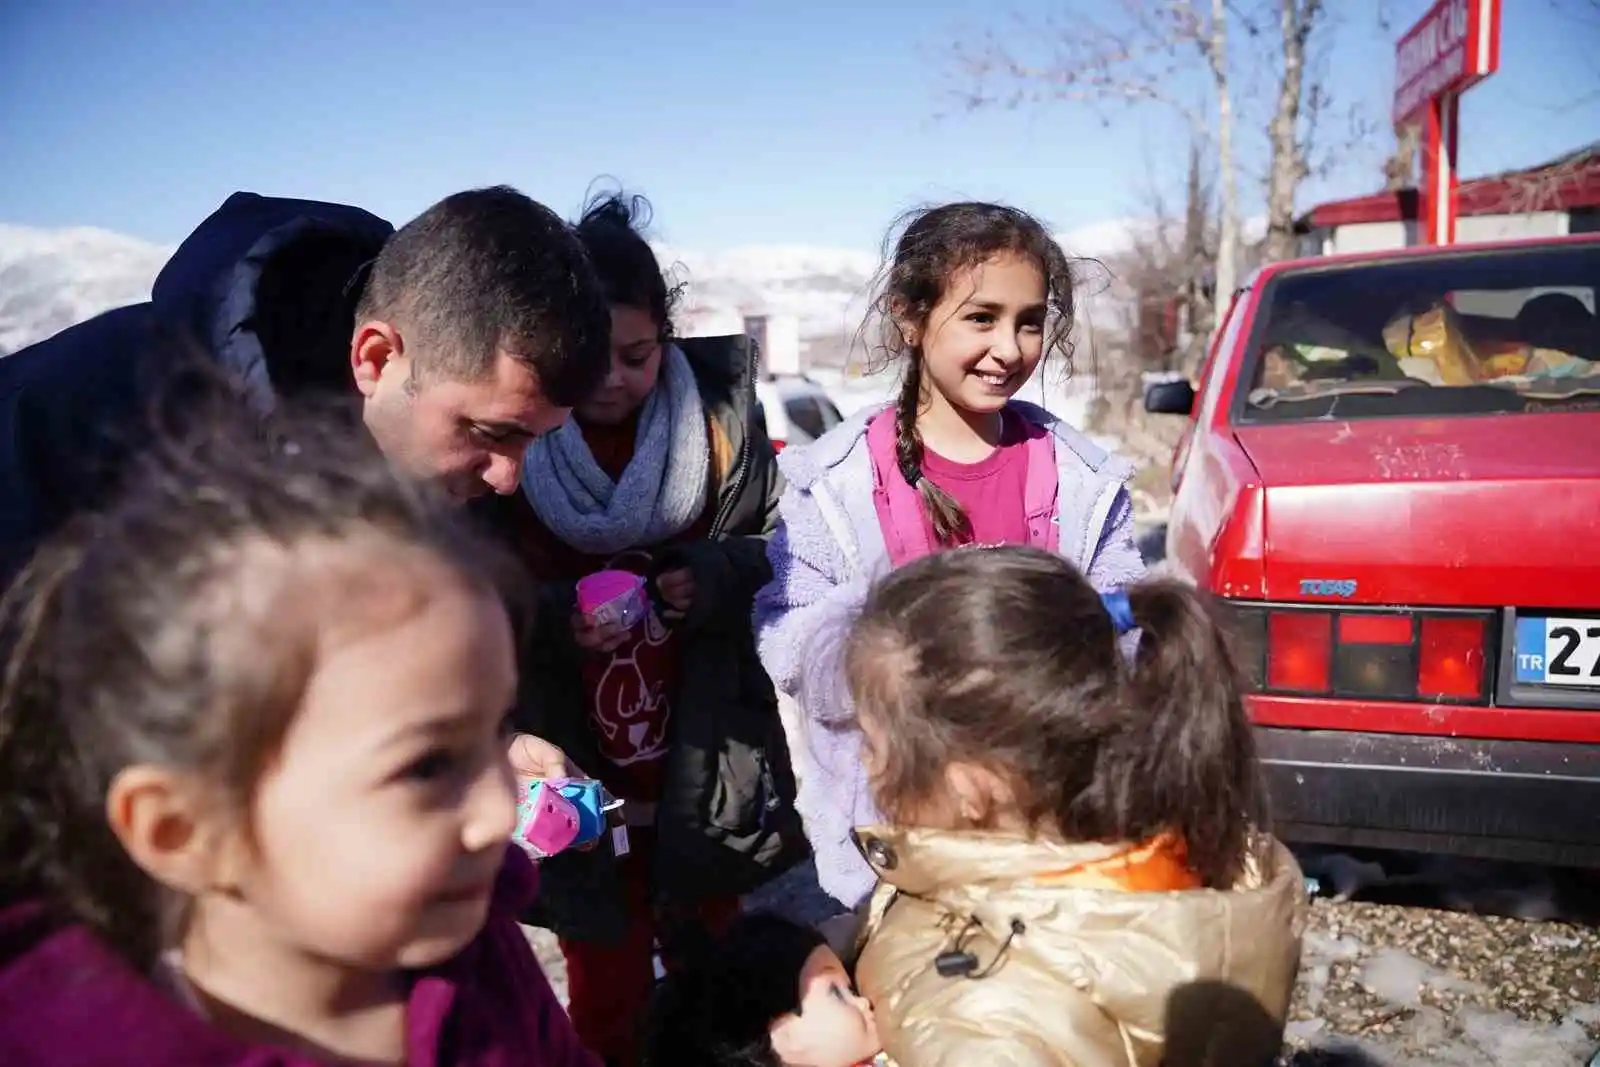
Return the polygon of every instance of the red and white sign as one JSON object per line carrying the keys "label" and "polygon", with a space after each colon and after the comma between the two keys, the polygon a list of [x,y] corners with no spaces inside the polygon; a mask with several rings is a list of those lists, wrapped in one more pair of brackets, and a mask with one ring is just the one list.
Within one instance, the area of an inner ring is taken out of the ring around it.
{"label": "red and white sign", "polygon": [[1420,198],[1421,241],[1426,244],[1449,244],[1455,242],[1458,184],[1456,167],[1460,94],[1498,69],[1500,46],[1500,0],[1439,0],[1400,40],[1396,49],[1396,76],[1393,115],[1396,127],[1423,124],[1426,131],[1422,146],[1424,180]]}
{"label": "red and white sign", "polygon": [[1496,71],[1499,63],[1499,0],[1440,0],[1400,39],[1396,51],[1396,72],[1393,117],[1396,125],[1409,125],[1424,120],[1423,109],[1432,101],[1445,94],[1457,94]]}

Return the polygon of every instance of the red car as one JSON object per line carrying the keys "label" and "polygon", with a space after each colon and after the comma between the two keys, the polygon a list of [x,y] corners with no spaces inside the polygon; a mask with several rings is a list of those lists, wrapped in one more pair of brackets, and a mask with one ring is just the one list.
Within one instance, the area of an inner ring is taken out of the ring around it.
{"label": "red car", "polygon": [[1600,235],[1490,245],[1413,249],[1286,262],[1260,270],[1235,298],[1195,389],[1185,380],[1149,386],[1146,410],[1189,417],[1172,465],[1174,493],[1166,543],[1168,565],[1227,603],[1236,619],[1278,830],[1293,842],[1403,849],[1600,868],[1600,318]]}

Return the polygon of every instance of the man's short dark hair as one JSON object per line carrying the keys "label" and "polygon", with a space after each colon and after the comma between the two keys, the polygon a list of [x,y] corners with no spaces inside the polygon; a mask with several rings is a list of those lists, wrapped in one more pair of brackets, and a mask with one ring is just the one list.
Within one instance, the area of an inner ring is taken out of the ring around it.
{"label": "man's short dark hair", "polygon": [[395,232],[377,257],[357,310],[359,318],[396,320],[418,345],[417,371],[474,381],[492,373],[497,352],[503,349],[527,363],[537,374],[543,394],[554,403],[571,407],[586,398],[601,382],[608,370],[610,316],[603,290],[579,239],[556,213],[508,185],[453,193]]}

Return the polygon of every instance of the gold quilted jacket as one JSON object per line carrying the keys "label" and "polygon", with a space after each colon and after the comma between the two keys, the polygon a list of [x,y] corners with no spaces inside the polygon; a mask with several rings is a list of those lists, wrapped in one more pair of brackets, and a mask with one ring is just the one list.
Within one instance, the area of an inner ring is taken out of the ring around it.
{"label": "gold quilted jacket", "polygon": [[1264,834],[1253,840],[1247,872],[1231,890],[1129,891],[1092,874],[1135,850],[1095,844],[1068,845],[995,834],[873,828],[858,831],[858,843],[883,881],[871,902],[856,974],[859,990],[874,1003],[886,1051],[900,1067],[1163,1067],[1268,1063],[1277,1051],[1297,972],[1306,905],[1302,872],[1287,848]]}

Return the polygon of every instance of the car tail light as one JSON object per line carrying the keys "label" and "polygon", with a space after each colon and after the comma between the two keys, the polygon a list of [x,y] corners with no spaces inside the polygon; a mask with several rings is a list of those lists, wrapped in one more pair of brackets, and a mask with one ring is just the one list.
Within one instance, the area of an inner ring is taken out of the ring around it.
{"label": "car tail light", "polygon": [[1256,689],[1263,689],[1266,683],[1265,670],[1267,641],[1266,626],[1267,613],[1263,610],[1248,608],[1238,608],[1233,613],[1233,649],[1237,664],[1251,686]]}
{"label": "car tail light", "polygon": [[1394,608],[1337,609],[1294,605],[1234,603],[1230,603],[1236,659],[1249,684],[1257,691],[1284,695],[1335,696],[1363,699],[1485,704],[1493,686],[1486,667],[1495,635],[1488,613]]}
{"label": "car tail light", "polygon": [[1266,682],[1269,689],[1314,694],[1327,692],[1330,688],[1333,616],[1329,613],[1300,611],[1280,612],[1270,612],[1267,619]]}
{"label": "car tail light", "polygon": [[1389,699],[1408,699],[1415,694],[1417,669],[1413,618],[1408,614],[1363,614],[1340,614],[1338,630],[1339,637],[1335,657],[1335,691],[1344,694]]}
{"label": "car tail light", "polygon": [[1486,690],[1487,628],[1483,617],[1463,616],[1425,616],[1421,621],[1421,633],[1417,691],[1419,697],[1464,700],[1482,700]]}
{"label": "car tail light", "polygon": [[1408,614],[1344,614],[1339,616],[1339,638],[1341,645],[1380,645],[1384,646],[1409,645],[1413,643],[1413,618]]}
{"label": "car tail light", "polygon": [[775,453],[780,452],[785,448],[786,443],[782,438],[771,441]]}

